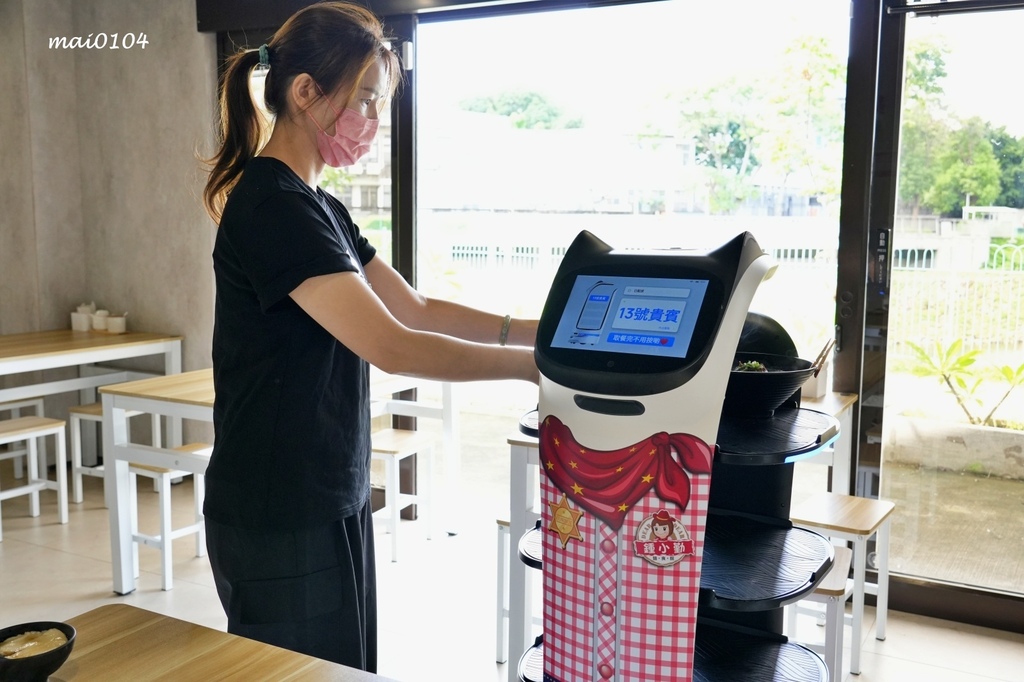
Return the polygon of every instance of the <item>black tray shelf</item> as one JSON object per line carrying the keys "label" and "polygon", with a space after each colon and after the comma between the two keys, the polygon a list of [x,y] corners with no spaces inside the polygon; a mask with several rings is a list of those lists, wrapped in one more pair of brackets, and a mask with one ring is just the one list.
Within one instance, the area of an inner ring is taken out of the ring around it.
{"label": "black tray shelf", "polygon": [[527,531],[520,539],[518,545],[518,553],[521,561],[530,567],[538,570],[542,569],[542,543],[543,539],[540,520],[538,520],[534,528]]}
{"label": "black tray shelf", "polygon": [[[829,678],[826,666],[819,656],[803,646],[788,642],[785,637],[756,631],[699,618],[695,641],[693,682],[827,682]],[[539,636],[535,643],[519,660],[517,671],[521,682],[546,682],[543,672],[543,639]]]}
{"label": "black tray shelf", "polygon": [[[756,517],[712,510],[708,515],[702,564],[699,605],[730,611],[763,611],[778,608],[794,602],[813,591],[835,561],[832,544],[817,533],[793,526],[787,521],[765,517]],[[539,524],[521,536],[518,545],[519,557],[526,565],[536,569],[542,569],[542,531]]]}
{"label": "black tray shelf", "polygon": [[756,466],[786,464],[813,455],[837,436],[839,432],[839,422],[835,417],[818,411],[802,408],[777,409],[772,417],[749,417],[722,415],[717,436],[716,460],[723,464]]}
{"label": "black tray shelf", "polygon": [[700,606],[731,611],[764,611],[781,607],[799,600],[814,590],[830,569],[834,560],[834,549],[829,541],[815,532],[795,527],[787,520],[738,514],[712,510],[708,513],[701,573]]}
{"label": "black tray shelf", "polygon": [[823,660],[814,652],[800,645],[788,642],[784,636],[761,632],[698,618],[695,641],[694,669],[693,682],[826,682],[830,679]]}

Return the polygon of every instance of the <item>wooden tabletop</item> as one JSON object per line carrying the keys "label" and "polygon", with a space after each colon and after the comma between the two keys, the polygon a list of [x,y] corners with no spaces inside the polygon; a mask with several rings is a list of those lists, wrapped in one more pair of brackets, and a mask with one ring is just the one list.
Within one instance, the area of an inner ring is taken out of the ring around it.
{"label": "wooden tabletop", "polygon": [[131,332],[119,334],[97,331],[84,332],[66,329],[47,331],[0,335],[0,360],[15,358],[41,357],[95,349],[111,346],[122,346],[160,341],[181,340],[183,337],[157,333]]}
{"label": "wooden tabletop", "polygon": [[395,682],[390,679],[134,607],[126,604],[109,604],[67,620],[78,631],[70,659],[50,678],[66,682],[102,680],[131,680],[140,682],[148,680],[298,680],[348,682]]}
{"label": "wooden tabletop", "polygon": [[189,404],[204,407],[214,407],[214,389],[212,369],[198,370],[105,386],[98,389],[100,393],[140,398],[157,399],[171,402]]}
{"label": "wooden tabletop", "polygon": [[[156,399],[205,407],[213,407],[215,394],[212,369],[203,369],[183,373],[156,377],[105,386],[98,389],[100,393],[142,398]],[[420,380],[383,374],[376,371],[371,377],[371,392],[376,396],[388,395],[412,388],[422,383]]]}
{"label": "wooden tabletop", "polygon": [[800,407],[825,413],[838,418],[840,414],[854,404],[859,396],[855,393],[828,392],[820,398],[812,398],[802,397],[800,400]]}
{"label": "wooden tabletop", "polygon": [[790,516],[791,521],[799,525],[810,526],[828,531],[836,531],[859,535],[866,535],[874,532],[892,512],[895,506],[892,501],[827,492],[815,495],[791,509]]}

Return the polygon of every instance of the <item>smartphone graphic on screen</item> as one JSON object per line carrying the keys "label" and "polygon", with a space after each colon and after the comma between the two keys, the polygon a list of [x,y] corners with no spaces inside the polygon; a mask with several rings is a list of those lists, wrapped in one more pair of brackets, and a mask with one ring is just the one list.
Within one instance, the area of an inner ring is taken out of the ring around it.
{"label": "smartphone graphic on screen", "polygon": [[599,330],[603,327],[615,290],[614,284],[599,281],[588,290],[586,299],[578,319],[576,327],[580,330]]}

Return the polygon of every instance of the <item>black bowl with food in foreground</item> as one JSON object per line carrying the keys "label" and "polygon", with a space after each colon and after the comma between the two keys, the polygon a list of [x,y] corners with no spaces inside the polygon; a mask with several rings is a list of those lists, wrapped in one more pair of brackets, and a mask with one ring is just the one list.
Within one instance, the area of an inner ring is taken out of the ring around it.
{"label": "black bowl with food in foreground", "polygon": [[[67,623],[47,621],[40,621],[11,626],[0,630],[0,680],[7,682],[44,682],[65,663],[73,648],[76,636],[76,629]],[[27,633],[39,633],[34,636]]]}
{"label": "black bowl with food in foreground", "polygon": [[763,353],[742,352],[736,354],[727,385],[723,413],[737,416],[770,416],[791,397],[795,396],[801,387],[814,372],[813,364],[809,361],[795,357]]}

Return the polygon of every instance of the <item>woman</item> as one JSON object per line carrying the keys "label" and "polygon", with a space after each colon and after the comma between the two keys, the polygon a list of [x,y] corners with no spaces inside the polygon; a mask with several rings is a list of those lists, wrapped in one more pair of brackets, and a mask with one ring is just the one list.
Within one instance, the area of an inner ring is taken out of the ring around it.
{"label": "woman", "polygon": [[[532,352],[537,322],[498,316],[420,295],[375,253],[340,202],[316,187],[325,163],[336,167],[354,163],[373,141],[380,105],[394,93],[401,71],[378,20],[364,8],[343,3],[322,3],[297,12],[262,48],[233,56],[224,74],[221,98],[222,146],[213,159],[203,201],[219,227],[213,254],[217,289],[213,353],[215,387],[215,446],[208,471],[205,508],[209,556],[230,632],[370,671],[376,670],[376,617],[373,537],[369,492],[370,435],[367,363],[392,373],[451,381],[493,379],[539,380]],[[275,119],[267,139],[249,94],[249,74],[258,64],[266,68],[265,103]]]}

